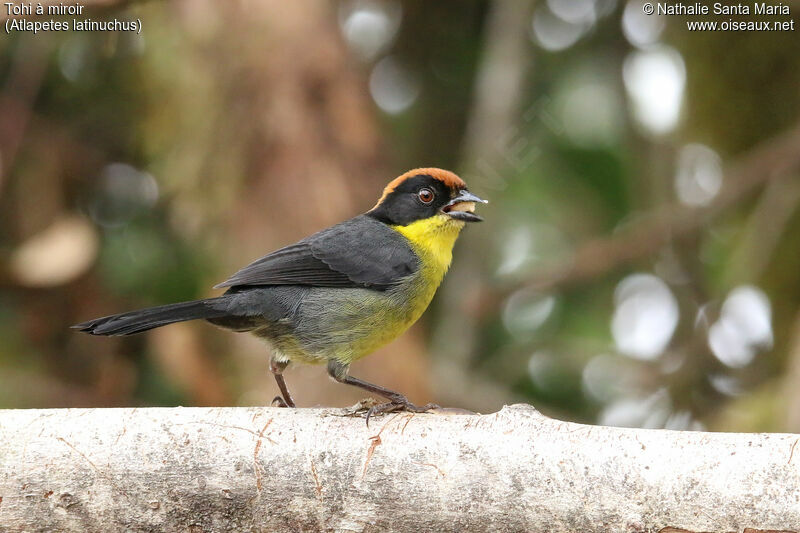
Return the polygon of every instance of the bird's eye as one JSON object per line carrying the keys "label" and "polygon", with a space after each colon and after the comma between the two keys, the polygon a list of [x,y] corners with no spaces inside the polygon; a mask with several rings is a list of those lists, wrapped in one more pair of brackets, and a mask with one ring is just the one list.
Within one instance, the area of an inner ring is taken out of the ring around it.
{"label": "bird's eye", "polygon": [[418,197],[422,202],[426,204],[430,204],[434,199],[434,195],[433,191],[427,188],[422,188],[418,193]]}

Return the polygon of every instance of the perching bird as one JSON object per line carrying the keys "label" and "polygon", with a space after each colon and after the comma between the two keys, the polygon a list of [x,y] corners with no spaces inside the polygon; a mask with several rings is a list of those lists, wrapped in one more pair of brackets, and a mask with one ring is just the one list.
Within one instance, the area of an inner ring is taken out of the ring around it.
{"label": "perching bird", "polygon": [[418,412],[433,408],[432,403],[419,408],[401,394],[348,375],[349,365],[397,337],[412,325],[427,308],[451,263],[453,246],[465,223],[483,220],[474,213],[476,202],[487,203],[468,191],[465,182],[452,172],[435,168],[422,168],[409,171],[389,183],[378,202],[371,210],[260,258],[214,288],[229,288],[222,296],[143,309],[87,321],[72,327],[96,335],[128,335],[177,322],[198,319],[238,332],[250,332],[267,341],[271,351],[270,366],[282,395],[275,399],[281,406],[295,406],[282,375],[289,362],[326,363],[329,375],[339,382],[359,387],[386,398],[390,402],[373,407],[368,414],[403,409]]}

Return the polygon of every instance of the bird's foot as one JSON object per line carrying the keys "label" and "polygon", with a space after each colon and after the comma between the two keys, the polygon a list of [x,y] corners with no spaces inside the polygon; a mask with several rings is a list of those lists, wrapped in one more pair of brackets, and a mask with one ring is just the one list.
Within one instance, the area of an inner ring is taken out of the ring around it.
{"label": "bird's foot", "polygon": [[282,396],[277,396],[273,398],[273,399],[270,405],[273,407],[288,408],[294,408],[295,406],[293,402],[290,403],[286,402]]}
{"label": "bird's foot", "polygon": [[439,405],[431,403],[422,406],[418,406],[410,402],[405,396],[399,394],[390,398],[390,401],[385,403],[372,406],[367,412],[366,417],[366,424],[369,425],[369,420],[373,415],[393,412],[398,411],[406,411],[416,413],[421,413],[436,409],[442,409]]}

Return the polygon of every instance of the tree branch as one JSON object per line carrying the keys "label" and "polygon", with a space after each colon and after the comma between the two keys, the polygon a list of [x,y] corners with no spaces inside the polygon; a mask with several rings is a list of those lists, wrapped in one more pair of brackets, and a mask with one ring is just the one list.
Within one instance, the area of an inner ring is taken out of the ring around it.
{"label": "tree branch", "polygon": [[790,530],[799,529],[800,451],[795,449],[800,436],[781,434],[730,434],[593,427],[548,419],[526,405],[515,405],[492,415],[395,414],[374,420],[368,429],[363,419],[342,416],[341,410],[254,408],[187,408],[26,410],[0,412],[0,531],[252,531],[549,531],[614,532]]}
{"label": "tree branch", "polygon": [[571,256],[550,266],[542,268],[522,284],[544,290],[576,284],[607,273],[621,266],[656,252],[670,241],[683,239],[705,228],[715,217],[770,180],[785,178],[800,167],[800,125],[759,145],[741,157],[726,171],[724,188],[715,201],[705,208],[693,208],[676,204],[665,206],[636,220],[623,230],[612,236],[597,238],[579,246]]}

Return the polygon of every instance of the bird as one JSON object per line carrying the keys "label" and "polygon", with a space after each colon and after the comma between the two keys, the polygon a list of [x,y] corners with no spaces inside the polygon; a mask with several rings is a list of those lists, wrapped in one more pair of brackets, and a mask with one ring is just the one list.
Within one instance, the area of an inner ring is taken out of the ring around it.
{"label": "bird", "polygon": [[350,375],[350,365],[403,333],[418,320],[429,305],[450,266],[455,242],[465,224],[484,220],[475,213],[476,203],[489,203],[469,191],[465,182],[456,173],[438,168],[414,168],[388,183],[374,208],[259,258],[213,288],[227,290],[220,296],[152,307],[89,320],[71,327],[93,335],[110,336],[130,335],[178,322],[201,319],[234,332],[249,332],[267,342],[270,353],[269,368],[281,393],[272,402],[280,407],[296,407],[282,374],[290,363],[327,364],[327,373],[337,382],[361,388],[388,401],[372,406],[367,414],[367,424],[371,415],[398,410],[422,412],[438,407],[434,404],[414,405],[402,394]]}

